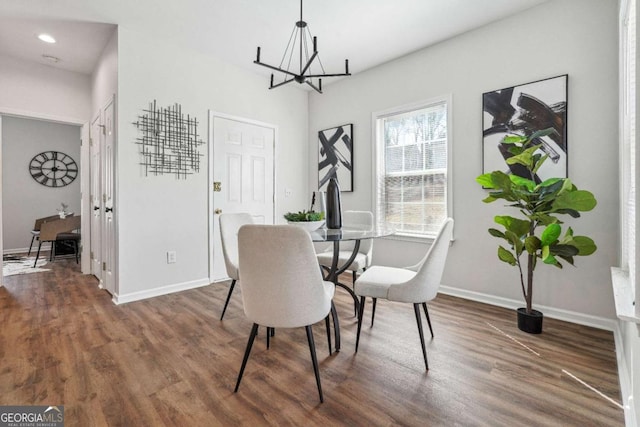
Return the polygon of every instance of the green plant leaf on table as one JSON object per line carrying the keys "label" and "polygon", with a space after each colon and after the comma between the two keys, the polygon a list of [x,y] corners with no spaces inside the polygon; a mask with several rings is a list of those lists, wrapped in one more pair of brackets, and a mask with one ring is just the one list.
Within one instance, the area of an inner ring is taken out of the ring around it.
{"label": "green plant leaf on table", "polygon": [[308,211],[304,210],[296,213],[289,212],[284,215],[284,217],[287,221],[294,222],[303,222],[320,221],[324,219],[324,212]]}

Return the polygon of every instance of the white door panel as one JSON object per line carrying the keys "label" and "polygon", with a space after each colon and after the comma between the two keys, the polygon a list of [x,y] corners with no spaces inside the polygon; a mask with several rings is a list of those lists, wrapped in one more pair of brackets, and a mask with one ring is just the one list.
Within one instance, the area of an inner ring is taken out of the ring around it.
{"label": "white door panel", "polygon": [[90,242],[90,263],[91,273],[97,277],[102,285],[101,253],[102,249],[101,230],[102,213],[103,209],[101,199],[101,160],[100,149],[104,139],[102,128],[102,119],[101,114],[98,114],[91,124],[90,149],[90,197],[91,203]]}
{"label": "white door panel", "polygon": [[103,161],[102,159],[103,170],[102,174],[103,190],[102,200],[104,209],[103,213],[102,230],[102,255],[103,267],[102,276],[105,289],[113,295],[116,291],[115,286],[115,239],[114,216],[114,181],[115,168],[114,164],[115,158],[115,124],[114,99],[103,110],[104,117],[105,132],[104,143],[102,153]]}
{"label": "white door panel", "polygon": [[213,218],[213,231],[210,235],[210,250],[212,254],[212,280],[221,280],[227,278],[221,247],[218,212],[224,213],[247,212],[253,216],[256,223],[267,224],[274,224],[274,157],[275,127],[246,121],[213,116],[212,135],[213,181],[221,183],[220,191],[212,193],[213,201],[212,205],[213,211],[209,213]]}

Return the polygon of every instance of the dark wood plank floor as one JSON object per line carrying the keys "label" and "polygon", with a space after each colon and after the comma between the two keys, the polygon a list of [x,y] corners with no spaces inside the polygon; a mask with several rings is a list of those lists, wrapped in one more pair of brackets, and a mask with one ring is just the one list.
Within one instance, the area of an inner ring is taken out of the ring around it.
{"label": "dark wood plank floor", "polygon": [[[542,426],[609,426],[624,425],[612,333],[545,318],[544,334],[532,337],[517,330],[513,311],[440,295],[429,305],[436,339],[427,340],[430,370],[425,374],[412,306],[379,301],[374,329],[369,328],[370,307],[366,311],[359,352],[354,354],[356,324],[350,298],[339,289],[335,300],[342,323],[342,351],[329,357],[323,323],[314,327],[325,403],[319,403],[304,330],[278,330],[268,351],[261,330],[238,394],[232,392],[251,324],[243,316],[239,286],[222,323],[218,320],[229,285],[224,283],[120,306],[113,305],[110,296],[97,288],[95,279],[81,274],[71,259],[48,264],[52,272],[7,277],[0,294],[0,405],[65,405],[66,426],[364,425],[503,426],[523,425]],[[582,384],[577,378],[599,391],[601,395]]]}

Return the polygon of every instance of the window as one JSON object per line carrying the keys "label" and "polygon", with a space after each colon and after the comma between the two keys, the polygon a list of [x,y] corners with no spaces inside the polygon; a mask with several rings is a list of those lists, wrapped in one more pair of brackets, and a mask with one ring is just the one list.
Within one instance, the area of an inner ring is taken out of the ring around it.
{"label": "window", "polygon": [[[639,286],[636,275],[639,267],[636,263],[638,245],[637,232],[637,192],[638,172],[636,146],[636,7],[636,0],[630,0],[622,3],[621,43],[622,53],[621,76],[621,165],[621,197],[622,231],[621,235],[622,245],[621,268],[629,274],[631,297],[637,301],[640,296]],[[640,315],[640,307],[636,304],[636,315]]]}
{"label": "window", "polygon": [[394,227],[399,236],[434,237],[443,221],[451,215],[448,201],[450,197],[448,178],[450,102],[449,98],[440,98],[430,101],[374,114],[376,146],[375,188],[376,218],[378,225]]}

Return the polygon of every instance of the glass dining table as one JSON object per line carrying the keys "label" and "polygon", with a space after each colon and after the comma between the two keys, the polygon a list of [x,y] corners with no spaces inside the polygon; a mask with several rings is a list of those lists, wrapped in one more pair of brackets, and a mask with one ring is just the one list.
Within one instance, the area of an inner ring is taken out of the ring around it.
{"label": "glass dining table", "polygon": [[[345,289],[353,299],[357,314],[358,313],[359,302],[352,288],[340,282],[339,277],[351,264],[357,256],[360,246],[361,240],[377,238],[388,236],[394,233],[395,229],[389,227],[363,226],[351,225],[336,229],[330,229],[323,227],[309,232],[313,242],[331,242],[333,246],[333,254],[331,266],[324,280],[332,282],[338,287]],[[350,256],[344,263],[340,263],[340,243],[344,241],[353,241],[354,245]],[[334,320],[334,324],[336,351],[340,351],[340,341],[339,320],[334,306],[332,304],[332,316]]]}

